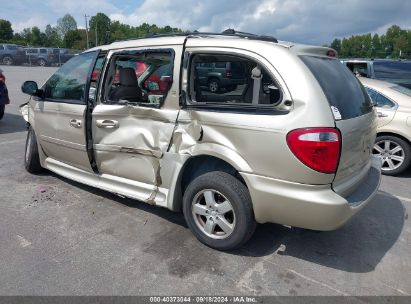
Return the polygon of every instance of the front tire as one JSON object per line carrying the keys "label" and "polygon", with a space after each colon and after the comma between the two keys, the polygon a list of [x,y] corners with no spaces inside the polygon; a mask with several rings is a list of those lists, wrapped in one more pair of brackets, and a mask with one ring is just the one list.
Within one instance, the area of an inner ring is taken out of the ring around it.
{"label": "front tire", "polygon": [[411,151],[409,143],[400,138],[394,136],[390,136],[379,136],[376,140],[373,149],[373,154],[379,157],[382,161],[382,174],[389,175],[393,176],[401,173],[406,170],[409,166],[411,161]]}
{"label": "front tire", "polygon": [[196,236],[198,240],[208,246],[218,250],[231,250],[240,247],[250,239],[255,230],[256,226],[251,200],[248,190],[239,180],[231,175],[224,172],[217,171],[204,174],[194,179],[188,186],[184,194],[183,201],[183,212],[187,223],[192,233]]}
{"label": "front tire", "polygon": [[35,133],[31,126],[30,125],[27,135],[25,151],[25,167],[28,172],[33,173],[37,173],[43,170],[43,168],[41,167],[39,155],[38,151],[38,147]]}
{"label": "front tire", "polygon": [[0,121],[3,117],[5,112],[5,105],[0,105]]}

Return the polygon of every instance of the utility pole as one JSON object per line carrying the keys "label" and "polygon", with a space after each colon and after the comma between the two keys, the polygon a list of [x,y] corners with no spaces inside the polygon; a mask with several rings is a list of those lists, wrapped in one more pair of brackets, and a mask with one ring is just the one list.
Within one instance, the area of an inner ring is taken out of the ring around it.
{"label": "utility pole", "polygon": [[87,49],[89,48],[89,43],[88,28],[88,23],[87,18],[89,17],[91,17],[85,14],[84,17],[85,17],[86,33]]}

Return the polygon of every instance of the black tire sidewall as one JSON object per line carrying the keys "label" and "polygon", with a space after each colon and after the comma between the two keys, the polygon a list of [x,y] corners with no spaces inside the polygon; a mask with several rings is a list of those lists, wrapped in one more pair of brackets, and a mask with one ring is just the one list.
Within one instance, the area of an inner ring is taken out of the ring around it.
{"label": "black tire sidewall", "polygon": [[[38,150],[38,148],[36,136],[34,131],[30,126],[27,134],[25,150],[24,157],[24,162],[26,170],[31,173],[35,173],[41,171],[42,169],[40,162]],[[29,144],[29,139],[31,136],[30,145],[31,146],[27,147]],[[28,152],[28,157],[27,155]]]}
{"label": "black tire sidewall", "polygon": [[0,105],[0,121],[3,117],[5,112],[5,105],[3,104],[4,105]]}
{"label": "black tire sidewall", "polygon": [[[247,189],[240,181],[231,175],[224,172],[217,171],[204,174],[198,177],[191,182],[184,193],[183,202],[183,212],[187,223],[190,229],[199,240],[206,245],[219,250],[231,250],[239,247],[249,240],[255,229],[256,225],[251,203],[251,199]],[[218,191],[224,195],[232,204],[236,219],[236,224],[234,230],[230,236],[225,239],[213,239],[205,235],[197,226],[192,215],[191,211],[194,195],[205,189],[213,189]]]}
{"label": "black tire sidewall", "polygon": [[392,175],[397,175],[405,171],[409,166],[411,162],[411,149],[409,143],[398,137],[387,135],[382,135],[384,136],[379,136],[376,138],[376,142],[385,140],[389,140],[392,141],[401,146],[404,152],[405,159],[402,165],[396,169],[388,171],[383,171],[382,169],[382,174],[387,175],[394,176]]}
{"label": "black tire sidewall", "polygon": [[[208,87],[209,91],[213,93],[217,93],[219,92],[221,88],[219,80],[216,78],[211,78],[208,83]],[[215,82],[217,85],[217,89],[213,92],[210,88],[210,86],[212,82]]]}

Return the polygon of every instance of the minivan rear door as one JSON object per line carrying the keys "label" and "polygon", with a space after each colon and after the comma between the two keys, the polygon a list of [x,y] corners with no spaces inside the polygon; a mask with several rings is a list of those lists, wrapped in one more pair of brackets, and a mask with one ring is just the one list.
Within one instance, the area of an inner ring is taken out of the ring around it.
{"label": "minivan rear door", "polygon": [[341,133],[342,139],[342,147],[339,165],[333,183],[333,187],[335,191],[342,195],[348,195],[358,187],[371,165],[371,153],[376,134],[376,118],[372,103],[365,89],[354,75],[342,64],[336,59],[324,57],[306,56],[300,56],[303,61],[311,71],[317,80],[328,100],[330,105],[330,110],[334,116],[336,126]]}

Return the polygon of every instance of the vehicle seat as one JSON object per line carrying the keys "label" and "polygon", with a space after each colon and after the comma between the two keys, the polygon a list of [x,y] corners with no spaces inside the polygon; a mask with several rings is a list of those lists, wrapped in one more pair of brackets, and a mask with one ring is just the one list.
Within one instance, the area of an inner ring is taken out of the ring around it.
{"label": "vehicle seat", "polygon": [[112,101],[127,100],[133,102],[141,101],[142,97],[142,93],[141,89],[138,85],[137,77],[133,68],[121,68],[119,74],[119,85],[111,91],[110,98]]}

